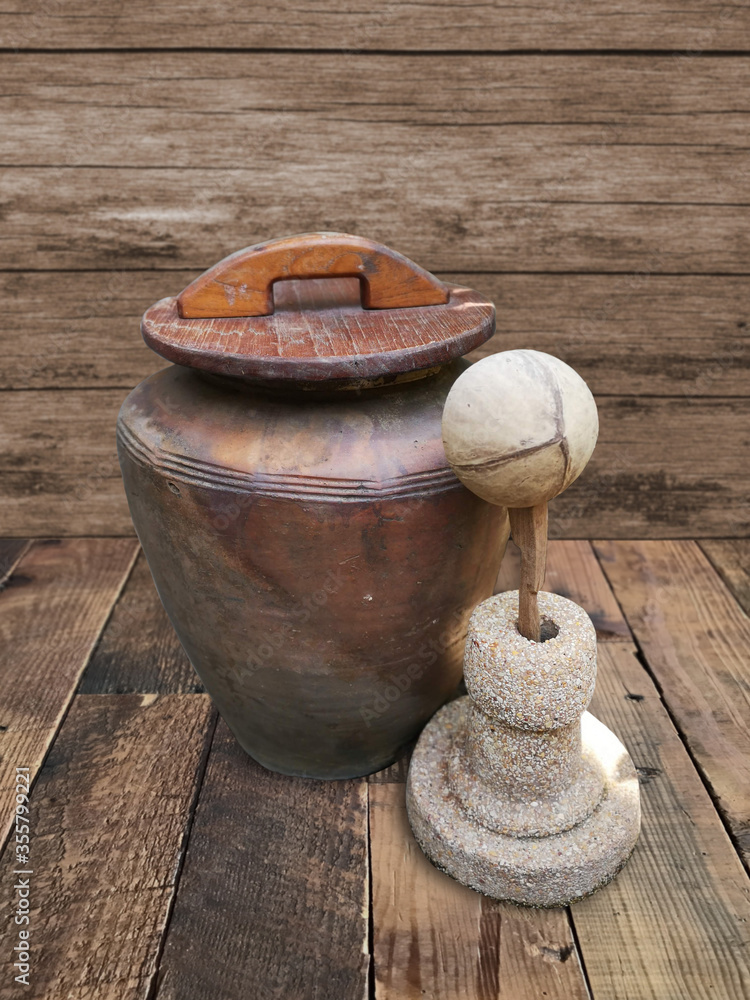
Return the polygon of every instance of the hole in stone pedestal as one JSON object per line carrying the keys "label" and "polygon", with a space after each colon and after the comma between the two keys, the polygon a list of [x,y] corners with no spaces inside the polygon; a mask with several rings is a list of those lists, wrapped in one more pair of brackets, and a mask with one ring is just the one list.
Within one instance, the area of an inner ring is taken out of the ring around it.
{"label": "hole in stone pedestal", "polygon": [[555,622],[543,615],[541,619],[540,636],[540,641],[544,642],[550,639],[557,637],[559,633],[559,628]]}
{"label": "hole in stone pedestal", "polygon": [[[546,616],[541,616],[540,629],[540,641],[544,642],[557,637],[559,634],[559,628],[554,621]],[[516,623],[516,627],[520,634],[520,629],[518,629],[518,623]]]}

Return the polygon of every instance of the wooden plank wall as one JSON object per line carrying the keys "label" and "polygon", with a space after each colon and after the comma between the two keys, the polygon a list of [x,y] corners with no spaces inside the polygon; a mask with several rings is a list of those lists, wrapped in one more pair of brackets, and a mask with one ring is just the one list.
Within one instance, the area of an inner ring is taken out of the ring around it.
{"label": "wooden plank wall", "polygon": [[116,411],[129,388],[161,364],[140,342],[137,319],[144,308],[229,252],[270,236],[316,229],[355,231],[392,245],[428,268],[491,294],[498,306],[498,334],[486,351],[522,346],[551,351],[576,366],[591,384],[601,406],[601,443],[583,479],[553,506],[552,534],[562,538],[734,537],[749,534],[747,423],[750,407],[747,279],[750,263],[748,122],[750,99],[750,7],[686,0],[679,11],[657,0],[556,0],[540,5],[459,2],[302,4],[240,2],[163,4],[82,0],[5,0],[0,11],[0,99],[2,359],[0,374],[0,523],[3,535],[111,535],[131,532],[113,448]]}

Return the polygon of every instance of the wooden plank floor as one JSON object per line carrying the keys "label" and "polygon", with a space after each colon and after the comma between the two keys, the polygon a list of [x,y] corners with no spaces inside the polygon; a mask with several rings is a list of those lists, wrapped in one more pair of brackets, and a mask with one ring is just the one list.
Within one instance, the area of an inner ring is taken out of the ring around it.
{"label": "wooden plank floor", "polygon": [[[0,927],[0,1000],[17,997],[116,1000],[485,1000],[547,998],[566,1000],[745,1000],[750,994],[750,702],[748,542],[733,541],[552,541],[546,587],[581,602],[592,615],[600,642],[599,675],[593,710],[628,746],[641,777],[643,831],[635,854],[616,882],[571,909],[527,910],[484,898],[436,872],[416,847],[404,816],[405,759],[372,777],[328,784],[267,773],[241,751],[198,683],[157,599],[145,561],[131,538],[70,538],[60,541],[0,540],[0,877],[5,901],[13,898],[16,847],[10,836],[16,767],[30,768],[31,986],[15,984],[12,955],[19,928],[9,919]],[[498,581],[499,591],[516,585],[517,554],[510,548]]]}

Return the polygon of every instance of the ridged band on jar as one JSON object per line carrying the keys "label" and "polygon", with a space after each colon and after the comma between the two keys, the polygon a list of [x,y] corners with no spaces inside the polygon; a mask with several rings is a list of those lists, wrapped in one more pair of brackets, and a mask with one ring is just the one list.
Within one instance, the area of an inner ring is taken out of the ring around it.
{"label": "ridged band on jar", "polygon": [[491,597],[477,606],[469,622],[464,667],[466,685],[471,696],[483,712],[516,727],[529,730],[552,730],[571,723],[579,717],[587,707],[593,694],[596,674],[596,633],[590,618],[580,606],[558,595],[540,591],[538,598],[540,614],[557,629],[557,634],[543,642],[534,642],[523,637],[518,630],[518,591],[511,591]]}

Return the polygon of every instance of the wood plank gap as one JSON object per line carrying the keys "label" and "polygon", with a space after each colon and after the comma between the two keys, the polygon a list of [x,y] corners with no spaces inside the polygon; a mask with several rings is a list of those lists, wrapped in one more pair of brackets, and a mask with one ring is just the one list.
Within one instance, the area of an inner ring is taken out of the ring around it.
{"label": "wood plank gap", "polygon": [[[81,686],[88,671],[100,648],[104,636],[110,628],[115,611],[123,596],[132,578],[141,550],[138,542],[131,562],[111,605],[84,667],[80,675],[76,689],[75,694],[86,693],[81,691]],[[107,693],[105,692],[91,692],[95,693]]]}
{"label": "wood plank gap", "polygon": [[80,682],[79,693],[93,694],[98,693],[162,693],[185,694],[202,693],[204,689],[189,660],[160,601],[144,553],[140,549],[128,580],[118,599]]}
{"label": "wood plank gap", "polygon": [[639,661],[631,644],[612,643],[600,646],[600,668],[591,711],[619,736],[632,756],[640,776],[643,823],[640,840],[629,863],[610,885],[571,908],[594,995],[612,1000],[681,1000],[688,995],[693,1000],[742,1000],[750,987],[750,881],[731,845],[723,825],[650,676]]}
{"label": "wood plank gap", "polygon": [[195,817],[197,806],[204,780],[211,748],[219,716],[212,703],[211,715],[201,758],[198,766],[192,800],[188,808],[187,818],[179,851],[173,889],[168,905],[161,934],[153,963],[153,969],[145,1000],[154,1000],[158,991],[159,972],[169,927],[173,914]]}
{"label": "wood plank gap", "polygon": [[[0,669],[0,851],[4,847],[11,830],[10,767],[29,766],[31,788],[66,717],[81,675],[137,556],[137,544],[129,539],[104,540],[80,538],[62,541],[48,540],[31,545],[0,593],[0,621],[3,639]],[[65,620],[65,630],[61,629],[59,619]]]}
{"label": "wood plank gap", "polygon": [[739,859],[750,876],[750,858],[747,850],[732,827],[728,817],[722,807],[721,798],[717,793],[703,764],[690,745],[690,741],[687,733],[672,709],[666,696],[662,685],[649,664],[648,659],[643,650],[636,644],[634,654],[643,668],[650,678],[661,700],[663,707],[683,745],[686,752],[703,784],[729,839],[732,844]]}
{"label": "wood plank gap", "polygon": [[698,541],[699,546],[745,613],[750,615],[750,539],[703,539]]}
{"label": "wood plank gap", "polygon": [[29,539],[18,539],[4,538],[0,540],[0,591],[8,579],[12,574],[20,561],[24,556],[33,542]]}
{"label": "wood plank gap", "polygon": [[716,59],[749,56],[750,50],[730,48],[695,50],[687,51],[677,48],[572,48],[533,47],[500,49],[438,48],[403,49],[352,47],[231,47],[211,46],[195,46],[118,48],[110,46],[84,47],[80,48],[24,47],[0,46],[0,54],[59,55],[95,54],[136,55],[184,55],[216,54],[221,55],[333,55],[345,58],[375,56],[398,58],[403,57],[496,57],[500,58],[537,56],[552,57],[576,57],[585,56],[608,58],[623,56],[639,58],[674,57],[693,59]]}
{"label": "wood plank gap", "polygon": [[293,778],[267,771],[245,754],[222,720],[216,727],[160,966],[157,995],[160,1000],[175,1000],[189,995],[192,1000],[244,1000],[248,995],[299,1000],[320,995],[336,1000],[365,1000],[367,995],[368,941],[367,789],[365,780],[326,782]]}
{"label": "wood plank gap", "polygon": [[641,663],[659,693],[660,699],[724,824],[744,866],[750,871],[750,665],[743,652],[750,647],[750,620],[697,542],[662,541],[595,541],[593,545],[604,571],[618,599],[635,638]]}
{"label": "wood plank gap", "polygon": [[[199,267],[190,268],[166,265],[157,269],[153,267],[129,267],[125,269],[113,266],[105,268],[89,267],[58,267],[44,268],[26,267],[20,268],[0,267],[0,275],[41,274],[69,275],[134,274],[158,275],[182,274],[189,270],[192,276],[198,276],[201,272]],[[508,276],[519,277],[528,276],[634,278],[641,276],[633,270],[615,271],[601,271],[593,269],[579,270],[535,270],[473,269],[464,267],[459,270],[463,275],[482,276]],[[750,276],[750,272],[734,271],[730,272],[710,271],[677,271],[661,270],[657,272],[652,272],[654,276],[686,278],[739,278]],[[457,269],[436,269],[432,273],[439,277],[455,274]],[[124,167],[115,167],[112,169],[128,169]],[[166,167],[162,169],[175,169],[172,167]]]}
{"label": "wood plank gap", "polygon": [[[713,804],[719,818],[745,870],[750,874],[750,860],[723,811],[719,800],[705,771],[692,749],[686,734],[670,706],[658,677],[649,664],[648,658],[635,635],[633,634],[634,654],[653,684],[658,694],[664,709],[669,718],[700,778]],[[606,571],[592,540],[591,547],[606,577]],[[624,617],[626,612],[610,584],[610,589]]]}
{"label": "wood plank gap", "polygon": [[371,799],[369,782],[366,789],[367,803],[367,832],[368,914],[368,949],[369,953],[367,987],[367,1000],[376,1000],[376,977],[374,947],[374,923],[373,890],[372,843],[371,818]]}
{"label": "wood plank gap", "polygon": [[[43,392],[48,394],[57,393],[103,393],[113,390],[119,390],[126,394],[134,387],[132,381],[108,382],[106,386],[92,386],[71,384],[15,387],[11,386],[0,386],[0,395],[14,395]],[[690,393],[690,399],[696,402],[708,402],[720,400],[722,403],[743,402],[748,398],[748,394],[725,394],[721,395]],[[642,400],[652,400],[660,402],[670,398],[679,399],[684,398],[683,394],[675,393],[672,397],[663,393],[635,392],[626,397],[636,402]],[[623,399],[623,392],[596,392],[596,399],[618,401]],[[694,540],[694,533],[681,536],[672,536],[672,541],[680,537],[684,540]],[[95,537],[124,537],[121,532],[108,535],[101,535]],[[158,365],[160,359],[162,368],[166,366],[161,358],[153,363]],[[586,536],[582,535],[579,540],[589,540]],[[492,352],[487,351],[481,356],[486,356]]]}
{"label": "wood plank gap", "polygon": [[[33,958],[29,996],[37,1000],[63,995],[73,1000],[146,1000],[154,974],[154,964],[174,892],[187,812],[209,743],[213,712],[208,696],[77,695],[30,796],[31,897],[30,926]],[[19,931],[10,920],[0,931],[3,952],[10,955]],[[4,884],[14,879],[15,850],[6,850],[0,864]],[[18,985],[8,976],[0,985],[0,1000],[16,998]]]}
{"label": "wood plank gap", "polygon": [[588,997],[588,1000],[599,1000],[594,995],[589,975],[586,966],[586,961],[584,953],[575,923],[572,906],[565,907],[571,935],[575,945],[579,963],[585,984]]}
{"label": "wood plank gap", "polygon": [[550,1000],[587,1000],[590,996],[566,909],[530,909],[488,899],[434,869],[413,839],[406,815],[403,784],[372,784],[368,790],[371,795],[374,946],[377,1000],[533,1000],[545,995]]}

